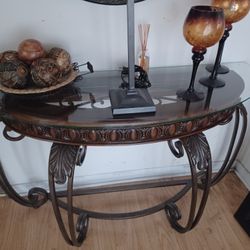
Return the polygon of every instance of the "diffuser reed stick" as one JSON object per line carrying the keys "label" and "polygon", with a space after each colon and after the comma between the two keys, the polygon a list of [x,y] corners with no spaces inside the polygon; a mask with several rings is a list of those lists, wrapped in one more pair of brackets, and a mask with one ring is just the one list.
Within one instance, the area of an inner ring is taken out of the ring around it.
{"label": "diffuser reed stick", "polygon": [[149,67],[149,57],[147,54],[147,45],[149,32],[150,28],[150,24],[139,24],[138,27],[140,42],[141,50],[139,54],[139,66],[140,66],[146,71],[148,71]]}

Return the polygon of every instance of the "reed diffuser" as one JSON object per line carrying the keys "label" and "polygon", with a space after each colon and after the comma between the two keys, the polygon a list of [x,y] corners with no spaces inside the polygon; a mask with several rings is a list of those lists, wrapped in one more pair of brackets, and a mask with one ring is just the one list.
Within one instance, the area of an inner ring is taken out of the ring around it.
{"label": "reed diffuser", "polygon": [[140,46],[141,46],[138,59],[139,66],[143,68],[147,73],[149,69],[149,56],[147,48],[148,36],[150,28],[150,24],[139,24],[138,26],[140,42]]}

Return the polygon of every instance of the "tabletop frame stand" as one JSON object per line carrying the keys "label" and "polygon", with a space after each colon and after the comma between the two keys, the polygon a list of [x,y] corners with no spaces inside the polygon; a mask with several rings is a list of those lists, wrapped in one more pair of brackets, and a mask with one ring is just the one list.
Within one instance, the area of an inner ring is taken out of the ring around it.
{"label": "tabletop frame stand", "polygon": [[[194,228],[200,220],[206,204],[210,188],[217,183],[228,173],[234,162],[241,146],[246,132],[247,124],[247,112],[243,104],[236,105],[233,114],[219,124],[224,125],[228,123],[232,120],[234,113],[234,127],[226,156],[220,170],[212,177],[212,164],[210,148],[207,140],[205,136],[201,131],[194,134],[181,137],[174,143],[171,139],[167,141],[173,154],[178,158],[183,156],[185,151],[189,160],[191,175],[191,179],[187,179],[165,182],[154,187],[180,185],[185,185],[179,192],[169,199],[155,206],[145,209],[137,211],[125,213],[105,213],[90,211],[80,208],[73,207],[73,196],[76,194],[84,194],[83,190],[73,190],[73,183],[75,166],[80,166],[83,162],[86,154],[87,146],[69,145],[57,143],[53,143],[50,153],[48,172],[50,193],[41,188],[32,188],[28,193],[27,198],[22,197],[13,189],[6,176],[2,166],[0,166],[0,186],[11,199],[24,206],[37,208],[43,205],[47,200],[51,201],[57,222],[64,238],[68,244],[80,247],[86,236],[88,227],[89,218],[106,219],[126,219],[139,217],[155,213],[161,210],[165,210],[168,219],[172,227],[180,233],[184,233]],[[191,201],[188,218],[185,225],[180,225],[181,213],[176,202],[185,196],[191,190]],[[23,136],[13,138],[8,133],[10,129],[6,127],[3,132],[6,139],[14,141],[22,139]],[[124,190],[140,189],[153,187],[147,184],[127,187]],[[55,184],[64,184],[67,183],[67,191],[57,192]],[[67,223],[63,221],[60,208],[67,210]],[[198,204],[198,190],[202,190],[202,197]],[[79,215],[75,226],[74,219],[74,215]],[[62,201],[59,197],[67,197],[67,202]],[[122,188],[118,188],[111,191],[122,191]],[[69,230],[65,229],[67,224]]]}

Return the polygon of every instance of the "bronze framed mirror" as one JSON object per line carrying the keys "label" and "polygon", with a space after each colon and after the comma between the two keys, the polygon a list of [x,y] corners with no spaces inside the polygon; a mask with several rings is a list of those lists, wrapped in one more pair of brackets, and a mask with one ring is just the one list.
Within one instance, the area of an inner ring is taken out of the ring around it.
{"label": "bronze framed mirror", "polygon": [[[127,4],[127,0],[84,0],[86,1],[99,4],[108,5],[122,5]],[[135,3],[140,2],[145,0],[135,0]]]}

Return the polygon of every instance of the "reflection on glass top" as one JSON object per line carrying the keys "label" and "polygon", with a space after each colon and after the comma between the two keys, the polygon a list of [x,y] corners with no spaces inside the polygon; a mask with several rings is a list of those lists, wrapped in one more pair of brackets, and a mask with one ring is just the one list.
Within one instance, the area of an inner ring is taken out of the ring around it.
{"label": "reflection on glass top", "polygon": [[120,71],[100,71],[84,76],[82,80],[75,81],[73,84],[50,95],[23,97],[4,96],[2,101],[3,109],[3,116],[12,118],[19,117],[18,119],[27,119],[44,124],[68,126],[78,126],[82,127],[89,126],[127,126],[130,124],[149,124],[163,122],[167,122],[171,123],[176,121],[193,119],[232,107],[246,100],[250,97],[250,65],[243,63],[231,63],[226,65],[230,68],[231,72],[227,74],[218,76],[226,82],[226,87],[211,90],[198,83],[199,78],[210,75],[202,64],[200,67],[196,78],[195,89],[205,93],[205,100],[194,103],[188,103],[182,100],[177,99],[176,94],[176,90],[188,88],[190,78],[192,69],[191,66],[186,66],[162,68],[152,68],[149,73],[149,78],[153,86],[148,89],[157,108],[156,114],[149,116],[141,116],[127,117],[116,119],[112,117],[110,102],[108,95],[110,89],[119,87],[122,81],[120,75]]}

